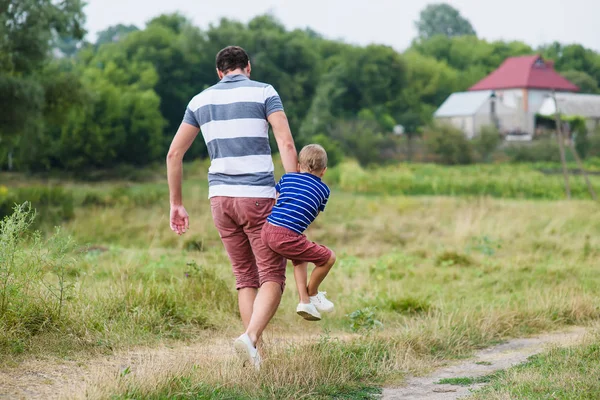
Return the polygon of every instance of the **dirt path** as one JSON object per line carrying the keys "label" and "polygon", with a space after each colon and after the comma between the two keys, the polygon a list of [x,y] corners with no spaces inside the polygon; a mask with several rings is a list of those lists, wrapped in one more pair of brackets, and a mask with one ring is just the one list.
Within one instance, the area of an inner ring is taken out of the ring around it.
{"label": "dirt path", "polygon": [[[231,347],[231,341],[224,339],[207,339],[193,345],[149,349],[145,348],[118,353],[103,357],[79,360],[36,359],[26,361],[13,368],[0,370],[0,399],[79,399],[100,397],[94,392],[99,386],[99,382],[107,382],[116,381],[120,375],[129,373],[157,378],[164,372],[159,369],[162,364],[171,366],[168,372],[173,373],[173,364],[179,367],[182,374],[189,370],[198,360],[222,360],[227,357],[234,357]],[[442,369],[429,376],[409,379],[407,387],[388,389],[383,390],[383,399],[455,399],[469,394],[469,387],[435,384],[439,379],[453,377],[467,377],[483,376],[525,361],[528,357],[541,351],[548,345],[567,345],[581,340],[586,332],[584,328],[576,328],[565,332],[548,334],[526,339],[516,339],[504,344],[481,351],[471,360]],[[282,338],[269,338],[270,346],[277,343],[284,344],[286,340]],[[476,362],[492,363],[490,365],[475,364]]]}
{"label": "dirt path", "polygon": [[0,399],[73,399],[96,398],[94,390],[98,383],[104,381],[115,381],[119,376],[130,373],[141,374],[146,373],[161,374],[156,365],[179,365],[183,372],[199,359],[222,358],[229,354],[231,345],[229,340],[220,339],[218,340],[206,340],[194,345],[171,347],[161,347],[154,349],[143,348],[130,351],[119,352],[108,356],[79,361],[49,359],[27,360],[16,367],[0,371]]}
{"label": "dirt path", "polygon": [[485,349],[479,352],[471,359],[436,371],[430,375],[423,377],[416,377],[410,378],[404,387],[384,389],[382,399],[387,400],[393,400],[397,399],[410,400],[424,399],[433,400],[451,400],[466,397],[475,389],[481,388],[485,384],[477,384],[470,386],[461,386],[445,384],[436,384],[441,378],[480,377],[517,365],[526,361],[528,357],[539,353],[551,346],[566,346],[579,343],[585,337],[586,329],[578,327],[566,331],[540,335],[532,338],[514,339],[500,345]]}

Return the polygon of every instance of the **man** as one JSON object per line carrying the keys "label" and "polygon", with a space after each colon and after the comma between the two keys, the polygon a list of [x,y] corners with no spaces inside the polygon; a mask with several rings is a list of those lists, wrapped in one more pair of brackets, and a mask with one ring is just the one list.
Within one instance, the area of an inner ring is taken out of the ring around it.
{"label": "man", "polygon": [[261,229],[271,211],[276,196],[273,164],[268,135],[269,123],[272,128],[286,172],[297,172],[297,154],[285,112],[278,94],[271,85],[250,80],[251,66],[247,53],[241,47],[231,46],[220,51],[216,58],[217,73],[221,81],[194,97],[187,107],[184,118],[173,140],[167,158],[167,166],[170,195],[170,224],[173,231],[180,235],[189,229],[189,218],[182,202],[182,159],[201,129],[211,160],[208,176],[210,202],[214,222],[230,259],[236,280],[239,308],[245,331],[234,343],[235,350],[259,369],[261,360],[256,345],[268,323],[274,315],[280,302],[285,282],[285,270],[286,260],[265,246],[261,239]]}

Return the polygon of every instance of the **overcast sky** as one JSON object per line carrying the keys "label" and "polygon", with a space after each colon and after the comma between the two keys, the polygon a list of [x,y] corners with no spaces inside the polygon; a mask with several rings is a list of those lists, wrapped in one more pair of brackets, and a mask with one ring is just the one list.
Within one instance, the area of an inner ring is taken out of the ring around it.
{"label": "overcast sky", "polygon": [[[88,39],[93,40],[97,32],[117,23],[134,24],[143,29],[145,22],[156,15],[178,11],[190,18],[197,25],[204,28],[224,17],[246,22],[257,15],[269,12],[273,14],[289,28],[300,28],[309,27],[327,37],[357,44],[381,43],[390,45],[402,52],[416,35],[414,23],[420,12],[427,4],[440,1],[416,0],[260,0],[198,1],[190,0],[88,0],[86,11],[87,17]],[[563,43],[579,43],[600,52],[600,25],[597,20],[600,15],[600,1],[596,0],[447,0],[471,22],[479,37],[491,40],[521,40],[533,46],[556,41]]]}

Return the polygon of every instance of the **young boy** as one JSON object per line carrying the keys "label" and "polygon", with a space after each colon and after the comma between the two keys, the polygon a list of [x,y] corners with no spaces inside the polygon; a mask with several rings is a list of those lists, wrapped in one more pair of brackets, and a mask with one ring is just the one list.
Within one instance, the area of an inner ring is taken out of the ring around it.
{"label": "young boy", "polygon": [[[297,307],[297,313],[307,320],[316,321],[321,319],[321,312],[333,312],[334,304],[325,297],[325,292],[319,292],[318,288],[329,272],[336,260],[334,253],[326,247],[309,241],[303,233],[316,218],[320,211],[324,211],[330,193],[329,189],[321,180],[327,169],[327,153],[320,145],[311,144],[304,147],[299,154],[299,173],[286,173],[275,187],[278,193],[277,201],[263,228],[261,236],[264,244],[280,255],[292,260],[294,267],[294,275],[299,295],[300,301]],[[314,263],[315,267],[311,275],[307,287],[307,266],[309,262]]]}

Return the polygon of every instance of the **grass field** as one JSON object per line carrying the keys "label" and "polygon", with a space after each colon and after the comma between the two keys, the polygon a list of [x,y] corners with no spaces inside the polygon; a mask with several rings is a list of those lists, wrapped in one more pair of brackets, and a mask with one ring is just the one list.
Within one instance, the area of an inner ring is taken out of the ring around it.
{"label": "grass field", "polygon": [[[161,365],[145,374],[105,383],[97,396],[119,398],[297,398],[363,398],[384,384],[400,382],[407,373],[422,373],[449,359],[465,357],[474,350],[512,337],[578,324],[585,325],[600,319],[600,276],[597,271],[600,248],[600,206],[588,200],[564,201],[497,199],[486,197],[403,196],[370,189],[363,185],[390,184],[387,178],[398,179],[390,167],[368,177],[351,173],[353,166],[330,175],[334,190],[328,208],[309,229],[308,236],[335,249],[339,260],[323,287],[336,304],[336,313],[319,323],[305,322],[294,313],[296,301],[291,272],[282,304],[267,335],[265,367],[259,376],[237,366],[228,356],[202,359],[190,364]],[[0,295],[7,298],[0,317],[0,358],[5,367],[17,366],[21,360],[36,355],[83,358],[133,346],[177,345],[219,338],[231,339],[241,332],[231,269],[211,220],[206,183],[198,164],[189,169],[184,189],[184,203],[191,216],[191,230],[179,238],[168,229],[168,200],[165,182],[127,183],[65,184],[74,195],[74,218],[62,225],[63,234],[71,235],[78,244],[68,244],[62,234],[26,240],[21,234],[13,237],[15,244],[0,250],[0,257],[14,254],[12,276],[2,272]],[[524,381],[525,369],[499,377],[489,389],[504,399]],[[550,353],[550,359],[565,358],[561,368],[571,371],[588,348],[565,353]],[[461,170],[448,168],[445,174],[460,182]],[[552,380],[567,390],[568,380]],[[496,180],[510,182],[511,176],[501,175]],[[553,181],[560,187],[560,176],[552,176]],[[10,184],[9,191],[24,182]]]}

